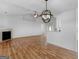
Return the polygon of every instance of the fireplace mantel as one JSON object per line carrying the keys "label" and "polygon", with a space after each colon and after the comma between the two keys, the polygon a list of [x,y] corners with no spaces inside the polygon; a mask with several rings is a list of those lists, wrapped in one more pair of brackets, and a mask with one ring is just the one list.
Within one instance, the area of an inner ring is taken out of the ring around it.
{"label": "fireplace mantel", "polygon": [[7,31],[12,31],[12,28],[0,28],[0,32]]}

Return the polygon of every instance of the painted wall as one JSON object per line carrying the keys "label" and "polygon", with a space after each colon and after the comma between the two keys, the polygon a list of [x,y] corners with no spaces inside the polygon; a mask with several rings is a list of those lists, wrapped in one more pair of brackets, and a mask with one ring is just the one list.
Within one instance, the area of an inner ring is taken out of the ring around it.
{"label": "painted wall", "polygon": [[41,24],[37,22],[30,21],[26,20],[30,18],[31,17],[26,17],[26,19],[22,19],[24,18],[21,16],[1,16],[0,14],[0,28],[4,28],[4,29],[8,28],[12,28],[12,36],[13,38],[20,37],[28,36],[35,35],[40,35],[42,33],[41,28]]}
{"label": "painted wall", "polygon": [[17,37],[29,36],[34,35],[38,35],[42,33],[41,30],[41,24],[36,22],[27,21],[28,18],[31,18],[29,17],[27,17],[27,18],[23,20],[23,17],[21,16],[13,16],[15,17],[12,16],[10,17],[8,17],[8,21],[9,27],[13,29],[13,36],[14,38]]}
{"label": "painted wall", "polygon": [[59,32],[48,32],[47,34],[48,38],[48,42],[62,47],[72,50],[77,51],[77,40],[76,35],[77,31],[75,30],[77,30],[77,26],[76,22],[77,18],[76,20],[77,16],[76,18],[77,13],[76,15],[77,11],[76,9],[72,9],[74,10],[67,11],[57,16],[57,20],[61,22],[60,26],[63,28],[61,30],[63,31]]}
{"label": "painted wall", "polygon": [[0,15],[0,27],[4,27],[8,25],[7,17],[2,15]]}

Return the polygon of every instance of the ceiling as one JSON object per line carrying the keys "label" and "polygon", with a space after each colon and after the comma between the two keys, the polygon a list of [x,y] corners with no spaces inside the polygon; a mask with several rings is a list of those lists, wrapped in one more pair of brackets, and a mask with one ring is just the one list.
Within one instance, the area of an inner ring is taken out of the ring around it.
{"label": "ceiling", "polygon": [[[43,0],[0,0],[0,15],[23,15],[28,13],[32,13],[33,10],[38,10],[36,11],[40,12],[45,9],[45,1]],[[77,8],[77,3],[78,5],[77,0],[49,0],[48,3],[48,9],[49,9],[55,14],[59,14],[65,11]]]}

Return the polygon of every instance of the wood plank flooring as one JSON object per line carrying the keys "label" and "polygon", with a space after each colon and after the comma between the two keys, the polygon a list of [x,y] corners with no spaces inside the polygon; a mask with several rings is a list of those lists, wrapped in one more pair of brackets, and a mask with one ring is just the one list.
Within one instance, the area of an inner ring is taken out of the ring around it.
{"label": "wood plank flooring", "polygon": [[[45,46],[42,44],[41,43],[40,39],[42,38],[39,37],[28,37],[24,38],[18,38],[7,41],[0,43],[0,56],[7,56],[11,59],[77,59],[77,54],[75,52],[62,48],[51,44],[47,44],[47,46]],[[44,41],[43,38],[42,40]]]}

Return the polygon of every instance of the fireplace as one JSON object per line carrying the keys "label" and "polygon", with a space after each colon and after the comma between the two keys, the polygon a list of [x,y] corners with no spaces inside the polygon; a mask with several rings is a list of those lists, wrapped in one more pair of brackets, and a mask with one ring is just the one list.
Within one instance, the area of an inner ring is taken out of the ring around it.
{"label": "fireplace", "polygon": [[2,34],[2,41],[6,40],[11,39],[11,31],[3,31]]}
{"label": "fireplace", "polygon": [[11,40],[12,38],[12,29],[10,28],[0,28],[0,42],[8,40]]}

